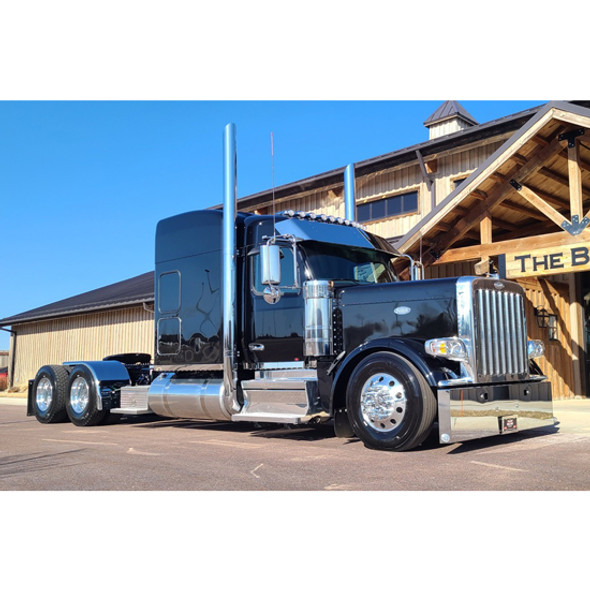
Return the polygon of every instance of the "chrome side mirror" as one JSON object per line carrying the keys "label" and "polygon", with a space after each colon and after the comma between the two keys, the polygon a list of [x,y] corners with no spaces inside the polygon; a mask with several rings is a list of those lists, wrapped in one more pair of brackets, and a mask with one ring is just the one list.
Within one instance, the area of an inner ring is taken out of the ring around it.
{"label": "chrome side mirror", "polygon": [[280,246],[276,244],[267,243],[260,246],[261,281],[262,285],[272,286],[279,285],[281,281],[280,254]]}

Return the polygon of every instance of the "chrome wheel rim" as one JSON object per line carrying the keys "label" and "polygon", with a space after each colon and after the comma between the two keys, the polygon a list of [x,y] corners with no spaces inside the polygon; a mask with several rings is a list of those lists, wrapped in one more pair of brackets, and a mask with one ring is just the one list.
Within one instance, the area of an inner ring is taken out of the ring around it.
{"label": "chrome wheel rim", "polygon": [[53,387],[50,379],[46,377],[42,377],[39,381],[37,385],[36,392],[36,404],[38,408],[41,412],[46,412],[51,404],[53,393]]}
{"label": "chrome wheel rim", "polygon": [[77,414],[83,414],[88,405],[90,396],[88,383],[85,378],[78,376],[73,382],[70,389],[70,405],[73,411]]}
{"label": "chrome wheel rim", "polygon": [[363,386],[361,391],[360,404],[362,416],[366,424],[377,432],[389,432],[400,427],[406,412],[407,401],[405,389],[400,382],[391,375],[386,373],[379,373],[370,377]]}

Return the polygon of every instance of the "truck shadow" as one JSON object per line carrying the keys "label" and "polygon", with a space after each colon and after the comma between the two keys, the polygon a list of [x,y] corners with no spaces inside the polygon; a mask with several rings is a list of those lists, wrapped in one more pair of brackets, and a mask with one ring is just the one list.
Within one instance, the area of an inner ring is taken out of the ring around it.
{"label": "truck shadow", "polygon": [[507,435],[498,435],[457,443],[451,447],[447,454],[452,455],[467,453],[483,450],[494,447],[507,447],[513,443],[542,438],[559,432],[558,422],[554,425],[546,426]]}
{"label": "truck shadow", "polygon": [[121,422],[141,428],[157,429],[162,428],[174,428],[208,430],[212,432],[245,433],[254,437],[315,441],[335,437],[332,423],[309,425],[297,425],[270,423],[200,421],[196,420],[172,419],[153,416],[140,416],[138,417],[126,417]]}
{"label": "truck shadow", "polygon": [[[336,438],[331,420],[323,424],[303,425],[280,424],[274,423],[228,422],[206,421],[168,418],[152,415],[146,416],[124,416],[119,423],[132,425],[139,428],[157,429],[164,428],[196,429],[214,432],[241,433],[261,439],[276,439],[312,442]],[[544,437],[559,432],[559,422],[553,425],[506,435],[498,435],[446,445],[441,444],[438,439],[438,427],[434,427],[424,442],[420,446],[404,452],[409,453],[417,453],[436,450],[442,450],[451,455],[473,452],[495,447],[499,447],[517,442]],[[363,444],[358,438],[341,438],[342,445],[348,445]]]}

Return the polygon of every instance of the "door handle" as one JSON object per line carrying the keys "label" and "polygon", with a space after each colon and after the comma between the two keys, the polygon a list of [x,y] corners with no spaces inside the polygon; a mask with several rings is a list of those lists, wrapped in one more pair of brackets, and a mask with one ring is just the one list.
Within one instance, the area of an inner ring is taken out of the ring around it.
{"label": "door handle", "polygon": [[252,352],[259,352],[264,351],[265,348],[263,344],[254,343],[250,343],[248,346],[249,350]]}

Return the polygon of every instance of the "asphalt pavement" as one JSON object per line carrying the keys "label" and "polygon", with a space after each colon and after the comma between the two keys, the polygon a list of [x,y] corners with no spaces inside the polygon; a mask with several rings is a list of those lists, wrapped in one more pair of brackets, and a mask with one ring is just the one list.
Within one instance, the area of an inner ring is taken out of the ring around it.
{"label": "asphalt pavement", "polygon": [[214,423],[146,417],[125,417],[117,423],[81,429],[69,423],[45,425],[26,415],[25,399],[0,398],[0,490],[288,490],[339,490],[362,491],[385,490],[590,490],[590,399],[554,402],[555,426],[450,445],[439,445],[436,436],[431,436],[419,449],[402,453],[389,453],[367,449],[360,441],[335,438],[331,425],[288,427],[276,425],[259,427],[244,423]]}

